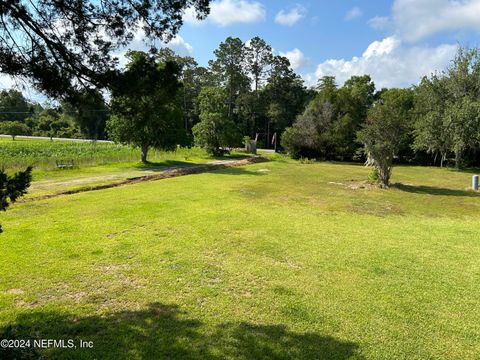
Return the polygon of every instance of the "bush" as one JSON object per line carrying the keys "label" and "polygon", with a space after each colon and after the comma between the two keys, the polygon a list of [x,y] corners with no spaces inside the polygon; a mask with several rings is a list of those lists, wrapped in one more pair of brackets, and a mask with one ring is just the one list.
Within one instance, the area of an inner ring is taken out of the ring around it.
{"label": "bush", "polygon": [[201,117],[202,118],[201,122],[195,125],[192,130],[194,135],[196,145],[205,149],[210,154],[214,156],[223,156],[225,153],[225,148],[230,148],[240,143],[240,134],[236,128],[235,124],[227,118],[220,114],[216,113],[212,113],[210,114],[202,114]]}
{"label": "bush", "polygon": [[301,157],[299,160],[301,164],[314,164],[316,162],[315,159],[312,159]]}
{"label": "bush", "polygon": [[322,158],[329,158],[333,157],[335,149],[335,145],[332,140],[333,106],[328,102],[317,101],[313,100],[302,115],[299,116],[293,127],[287,128],[282,136],[281,145],[288,153],[292,158],[297,159],[301,157],[313,158],[317,159]]}
{"label": "bush", "polygon": [[379,179],[379,177],[378,170],[375,168],[374,167],[370,173],[369,172],[368,178],[368,182],[374,184],[378,183]]}

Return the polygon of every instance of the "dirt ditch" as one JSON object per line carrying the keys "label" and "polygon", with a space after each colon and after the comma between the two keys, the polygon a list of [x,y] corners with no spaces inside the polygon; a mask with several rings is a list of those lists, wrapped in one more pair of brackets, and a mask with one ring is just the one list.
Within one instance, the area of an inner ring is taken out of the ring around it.
{"label": "dirt ditch", "polygon": [[167,169],[157,174],[136,177],[106,184],[91,186],[87,186],[75,189],[63,191],[51,194],[28,198],[21,199],[16,202],[22,203],[48,199],[60,196],[69,195],[85,192],[101,190],[127,185],[150,181],[153,181],[189,175],[203,173],[253,164],[270,161],[266,158],[262,157],[252,157],[247,159],[235,160],[226,160],[210,163],[185,167],[178,167]]}

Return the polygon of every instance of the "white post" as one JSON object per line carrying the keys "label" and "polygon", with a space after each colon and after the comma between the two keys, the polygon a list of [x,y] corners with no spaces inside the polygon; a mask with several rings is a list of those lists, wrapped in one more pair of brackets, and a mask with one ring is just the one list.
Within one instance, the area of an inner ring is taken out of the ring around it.
{"label": "white post", "polygon": [[474,175],[472,178],[472,190],[474,191],[478,191],[479,189],[479,175]]}

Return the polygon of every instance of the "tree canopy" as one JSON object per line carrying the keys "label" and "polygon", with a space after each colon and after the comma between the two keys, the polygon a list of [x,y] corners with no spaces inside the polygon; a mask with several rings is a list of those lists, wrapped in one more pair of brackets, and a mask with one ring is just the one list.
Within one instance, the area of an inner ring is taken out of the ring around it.
{"label": "tree canopy", "polygon": [[367,117],[367,111],[371,106],[374,98],[375,86],[369,75],[363,76],[353,76],[340,88],[336,85],[335,78],[328,76],[321,78],[317,88],[318,92],[314,99],[309,103],[303,114],[298,117],[292,128],[285,132],[282,143],[286,150],[295,157],[307,157],[329,159],[354,159],[360,146],[356,141],[356,134],[365,122]]}
{"label": "tree canopy", "polygon": [[383,188],[388,188],[391,175],[393,161],[399,150],[403,141],[411,129],[411,111],[413,107],[413,92],[409,89],[392,89],[383,92],[379,100],[372,106],[368,112],[367,122],[362,130],[358,132],[358,140],[364,144],[366,153],[370,163],[376,168],[380,184]]}
{"label": "tree canopy", "polygon": [[[31,171],[32,173],[32,167],[29,167],[24,171],[19,172],[12,176],[7,175],[4,169],[0,169],[0,211],[6,211],[10,204],[15,202],[18,198],[26,194],[27,190],[30,185],[32,178]],[[0,224],[0,234],[3,230]]]}
{"label": "tree canopy", "polygon": [[[204,18],[209,12],[209,0],[176,0],[172,1],[150,0],[50,0],[37,2],[22,0],[0,0],[0,68],[2,73],[30,79],[39,90],[55,98],[76,95],[78,89],[88,87],[105,88],[114,80],[118,61],[112,52],[129,44],[137,31],[143,31],[147,41],[156,39],[169,40],[177,33],[182,24],[182,19],[185,9],[193,7],[199,18]],[[150,48],[155,51],[152,40]]]}
{"label": "tree canopy", "polygon": [[196,144],[206,149],[211,154],[215,156],[222,156],[225,148],[229,148],[239,144],[241,140],[241,135],[234,123],[228,116],[228,96],[224,89],[217,87],[208,87],[201,90],[199,97],[200,117],[201,121],[193,127],[193,132]]}
{"label": "tree canopy", "polygon": [[18,121],[6,121],[0,123],[0,133],[8,135],[11,135],[13,140],[15,140],[15,137],[19,135],[30,135],[30,128],[26,125],[25,124]]}
{"label": "tree canopy", "polygon": [[424,150],[436,156],[440,154],[442,167],[449,152],[453,152],[455,156],[455,164],[458,169],[461,165],[466,152],[478,149],[480,145],[480,54],[478,49],[466,49],[460,48],[453,62],[444,72],[423,78],[416,90],[416,101],[415,112],[417,116],[415,127],[415,137],[414,148],[418,150]]}
{"label": "tree canopy", "polygon": [[142,151],[141,158],[142,162],[147,162],[147,155],[150,148],[165,149],[172,149],[178,144],[184,132],[181,119],[181,113],[176,101],[177,93],[182,84],[178,81],[179,68],[175,63],[168,61],[164,63],[157,61],[155,57],[144,52],[130,51],[127,55],[129,62],[124,72],[119,78],[112,91],[111,110],[112,115],[108,121],[107,127],[110,137],[118,142],[139,147]]}
{"label": "tree canopy", "polygon": [[24,122],[27,117],[31,114],[33,110],[31,106],[20,91],[13,89],[8,90],[4,90],[0,91],[0,121],[17,121]]}
{"label": "tree canopy", "polygon": [[105,139],[106,135],[106,122],[108,118],[109,109],[102,94],[98,91],[94,89],[85,89],[79,92],[77,100],[73,104],[66,101],[61,103],[62,112],[68,117],[79,127],[81,131],[87,138],[96,140],[101,139]]}

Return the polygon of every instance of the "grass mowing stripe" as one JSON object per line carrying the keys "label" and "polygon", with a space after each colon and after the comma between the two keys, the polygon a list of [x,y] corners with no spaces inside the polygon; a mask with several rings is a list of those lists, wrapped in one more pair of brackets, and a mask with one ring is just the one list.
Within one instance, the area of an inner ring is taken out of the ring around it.
{"label": "grass mowing stripe", "polygon": [[[75,352],[76,358],[134,358],[210,359],[266,358],[297,359],[393,359],[475,359],[480,351],[478,315],[480,287],[478,210],[479,197],[464,190],[471,174],[423,167],[415,178],[411,167],[395,167],[393,182],[410,185],[387,190],[352,187],[367,177],[369,170],[361,166],[329,163],[303,164],[286,161],[272,162],[123,187],[16,205],[1,217],[5,232],[0,239],[0,329],[5,332],[9,324],[15,337],[33,336],[94,340],[94,349]],[[67,350],[53,349],[41,351],[46,357],[66,359],[73,355]]]}

